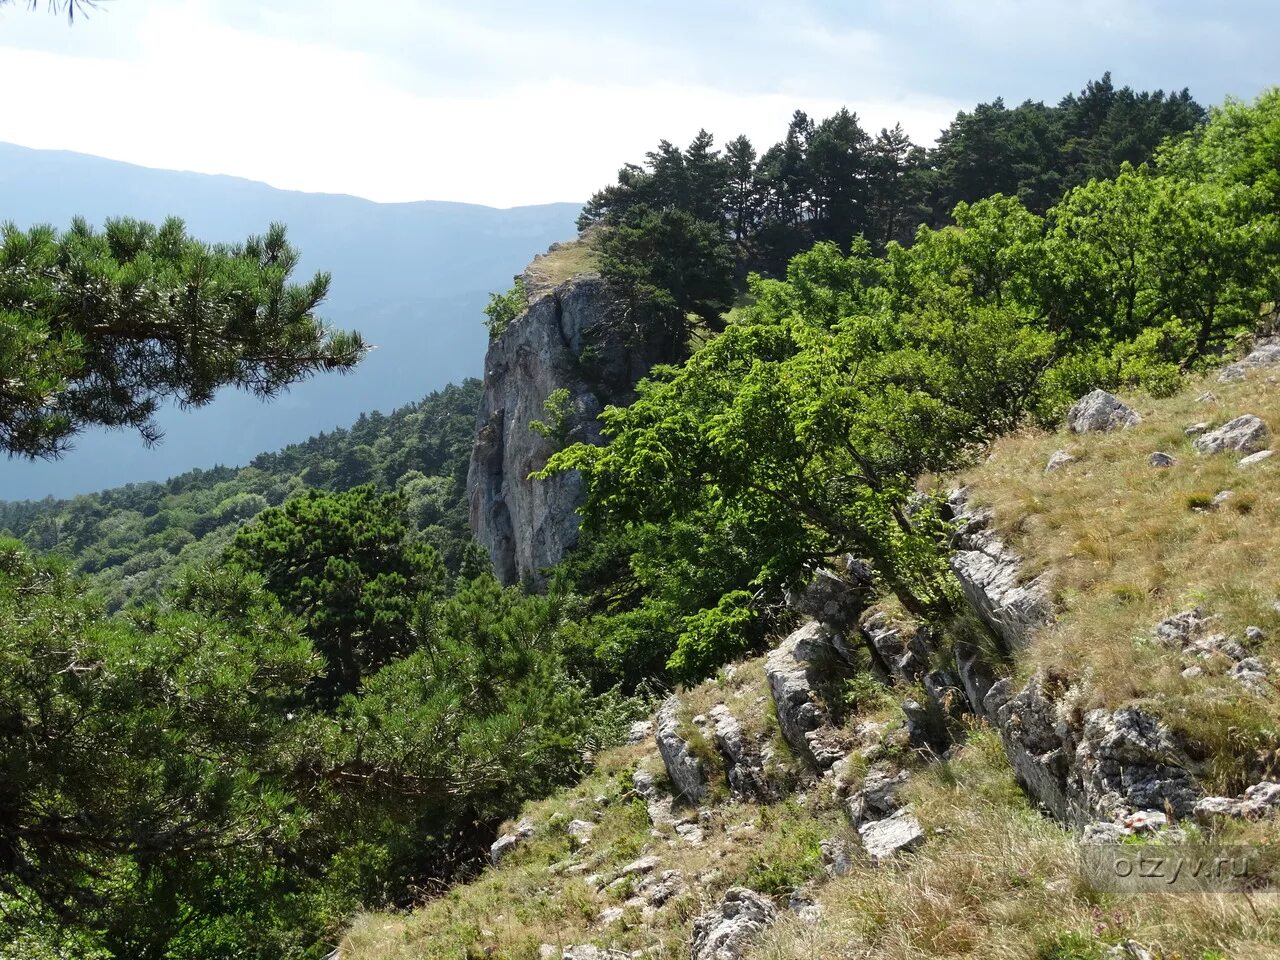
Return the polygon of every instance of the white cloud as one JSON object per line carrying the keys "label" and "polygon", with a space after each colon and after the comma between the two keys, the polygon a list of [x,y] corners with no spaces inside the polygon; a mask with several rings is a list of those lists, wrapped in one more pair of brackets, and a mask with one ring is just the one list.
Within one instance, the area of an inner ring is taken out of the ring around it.
{"label": "white cloud", "polygon": [[[575,77],[539,81],[535,70],[471,97],[458,95],[456,82],[438,92],[399,86],[384,62],[371,53],[274,31],[269,36],[221,21],[205,0],[159,4],[109,24],[115,10],[85,26],[109,29],[130,52],[118,57],[100,37],[69,52],[0,45],[0,82],[4,89],[30,91],[7,102],[0,139],[35,147],[69,149],[151,166],[244,176],[291,189],[350,193],[384,201],[436,199],[507,205],[581,199],[610,179],[623,161],[638,159],[662,137],[682,143],[704,125],[724,140],[744,131],[761,147],[779,139],[794,108],[822,117],[843,104],[834,98],[741,94],[687,82],[637,81],[635,70],[595,83]],[[848,101],[871,129],[901,121],[915,138],[929,142],[961,105],[928,97]],[[469,28],[455,17],[446,24],[456,38]],[[474,27],[478,50],[489,27]]]}

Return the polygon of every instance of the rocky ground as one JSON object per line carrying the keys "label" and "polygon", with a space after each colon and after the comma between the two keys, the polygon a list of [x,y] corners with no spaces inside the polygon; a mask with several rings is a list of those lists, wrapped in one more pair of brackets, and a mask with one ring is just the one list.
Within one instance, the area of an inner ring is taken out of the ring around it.
{"label": "rocky ground", "polygon": [[[848,557],[787,598],[797,625],[764,656],[731,666],[712,682],[674,694],[578,787],[530,808],[493,845],[491,872],[407,917],[362,917],[343,944],[342,957],[693,958],[871,957],[1218,958],[1280,957],[1280,908],[1273,895],[1114,897],[1092,889],[1075,865],[1080,844],[1208,839],[1269,843],[1280,807],[1275,631],[1280,625],[1280,511],[1269,447],[1280,404],[1275,385],[1280,346],[1264,343],[1196,396],[1129,403],[1099,390],[1079,401],[1061,434],[1017,437],[947,492],[955,530],[951,565],[972,611],[943,629],[918,624],[881,599],[866,565]],[[1143,558],[1141,564],[1110,542],[1108,526]]]}

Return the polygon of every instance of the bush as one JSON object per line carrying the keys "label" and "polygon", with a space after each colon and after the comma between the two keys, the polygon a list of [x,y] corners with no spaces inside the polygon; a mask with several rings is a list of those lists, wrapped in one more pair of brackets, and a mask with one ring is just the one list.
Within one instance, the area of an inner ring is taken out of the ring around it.
{"label": "bush", "polygon": [[527,296],[523,277],[517,277],[512,287],[504,293],[492,293],[484,311],[486,318],[485,324],[491,338],[500,337],[505,331],[510,322],[527,308]]}

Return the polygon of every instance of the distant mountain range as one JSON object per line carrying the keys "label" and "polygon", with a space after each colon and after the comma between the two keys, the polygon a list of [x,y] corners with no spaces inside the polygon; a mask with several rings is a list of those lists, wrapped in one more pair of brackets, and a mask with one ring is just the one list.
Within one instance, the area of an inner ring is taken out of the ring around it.
{"label": "distant mountain range", "polygon": [[332,294],[322,313],[333,324],[360,330],[377,348],[351,376],[318,376],[268,405],[230,390],[204,410],[166,410],[161,419],[167,437],[148,451],[135,433],[99,431],[81,436],[70,454],[56,463],[0,462],[0,499],[63,497],[138,481],[163,479],[194,467],[244,464],[257,454],[351,422],[361,411],[396,408],[452,381],[481,374],[486,338],[481,312],[490,291],[505,288],[532,257],[553,242],[574,236],[579,203],[562,203],[506,209],[437,201],[381,204],[349,196],[286,191],[237,178],[150,169],[80,154],[0,144],[0,220],[65,227],[76,214],[98,224],[113,215],[158,220],[170,215],[182,216],[193,234],[208,241],[238,241],[280,220],[303,255],[300,277],[321,269],[333,273]]}

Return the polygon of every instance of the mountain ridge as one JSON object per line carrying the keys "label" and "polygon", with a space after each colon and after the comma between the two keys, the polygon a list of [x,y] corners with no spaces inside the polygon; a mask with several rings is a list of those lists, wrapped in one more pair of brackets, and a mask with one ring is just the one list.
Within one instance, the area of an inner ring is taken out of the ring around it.
{"label": "mountain ridge", "polygon": [[333,288],[320,314],[334,326],[359,329],[377,347],[351,376],[305,382],[266,406],[245,395],[227,391],[209,408],[183,412],[166,408],[160,419],[168,439],[150,451],[134,433],[97,431],[82,435],[69,455],[56,463],[9,461],[0,475],[0,499],[72,496],[129,483],[163,479],[211,462],[247,464],[255,455],[339,426],[360,410],[396,408],[446,384],[479,374],[487,338],[480,313],[490,291],[507,285],[533,255],[572,235],[579,204],[565,203],[506,208],[428,200],[387,204],[347,195],[284,190],[242,178],[149,168],[70,151],[45,151],[0,143],[0,211],[21,227],[45,222],[64,228],[78,214],[95,224],[115,215],[157,220],[173,215],[182,217],[193,233],[211,242],[240,242],[276,221],[285,223],[302,255],[300,277],[322,269],[333,273]]}

